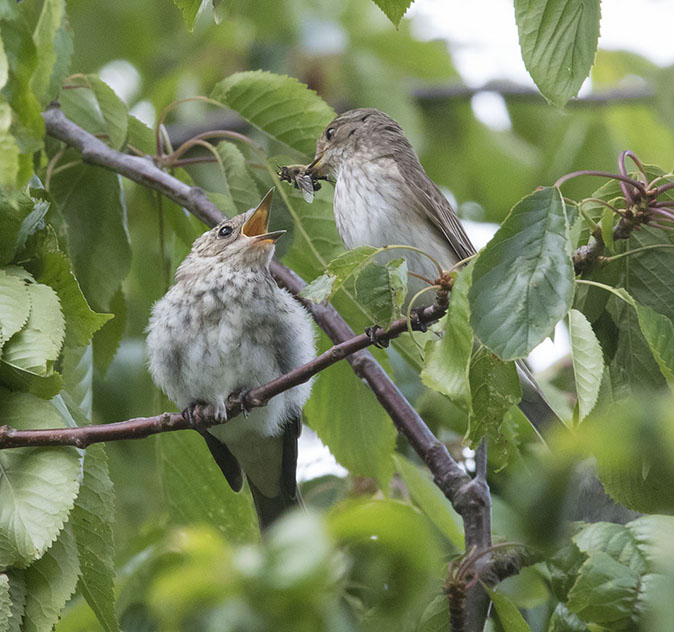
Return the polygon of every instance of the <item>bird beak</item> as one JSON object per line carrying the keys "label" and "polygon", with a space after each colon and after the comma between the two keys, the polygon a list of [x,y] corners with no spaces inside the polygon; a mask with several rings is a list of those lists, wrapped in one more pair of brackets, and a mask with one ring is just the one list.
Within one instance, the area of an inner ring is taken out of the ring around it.
{"label": "bird beak", "polygon": [[306,171],[314,179],[318,179],[325,178],[327,174],[324,163],[322,162],[325,155],[325,151],[320,154],[316,156],[313,162],[307,166]]}
{"label": "bird beak", "polygon": [[271,206],[271,202],[274,189],[272,187],[268,192],[250,217],[245,223],[242,228],[242,232],[245,236],[249,237],[256,243],[267,244],[267,245],[275,243],[278,238],[283,235],[286,231],[284,230],[268,232],[269,217]]}

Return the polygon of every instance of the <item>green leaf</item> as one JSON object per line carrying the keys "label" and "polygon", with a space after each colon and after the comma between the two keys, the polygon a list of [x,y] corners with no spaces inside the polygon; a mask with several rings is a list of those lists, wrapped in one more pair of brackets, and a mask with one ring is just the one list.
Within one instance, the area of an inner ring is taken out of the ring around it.
{"label": "green leaf", "polygon": [[9,624],[8,632],[22,632],[21,626],[24,613],[26,599],[27,597],[26,592],[25,575],[24,571],[17,569],[6,571],[6,574],[9,579],[9,591],[11,602]]}
{"label": "green leaf", "polygon": [[503,593],[487,588],[487,591],[491,599],[504,632],[531,632],[531,629],[514,603]]}
{"label": "green leaf", "polygon": [[13,260],[17,248],[21,246],[20,239],[23,222],[28,217],[34,209],[34,202],[24,194],[0,188],[0,264],[7,264]]}
{"label": "green leaf", "polygon": [[12,616],[11,609],[11,601],[9,587],[9,579],[7,575],[3,573],[0,573],[0,632],[9,632],[10,628],[10,620]]}
{"label": "green leaf", "polygon": [[570,254],[571,247],[564,203],[559,190],[555,188],[543,188],[527,196],[515,206],[493,238],[476,259],[469,296],[471,311],[471,323],[478,338],[503,361],[524,357],[537,345],[553,332],[555,324],[568,312],[573,298],[574,272]]}
{"label": "green leaf", "polygon": [[374,3],[380,8],[397,29],[402,18],[414,0],[373,0]]}
{"label": "green leaf", "polygon": [[[627,331],[629,335],[621,333],[614,361],[623,374],[631,375],[630,366],[641,356],[641,361],[647,364],[652,361],[649,355],[638,354],[634,347],[638,348],[641,340],[645,341],[663,375],[672,388],[674,383],[674,324],[665,316],[646,306],[639,304],[628,292],[621,288],[615,288],[610,291],[635,309],[640,331],[635,332],[632,325],[633,319],[632,312],[619,301],[613,309],[614,320],[621,331]],[[649,381],[647,372],[640,368],[637,374],[644,382],[644,386],[652,388],[658,385]]]}
{"label": "green leaf", "polygon": [[9,579],[9,590],[11,602],[10,608],[11,612],[9,620],[9,632],[22,632],[22,623],[27,595],[26,591],[25,574],[23,570],[16,569],[5,572]]}
{"label": "green leaf", "polygon": [[636,511],[652,513],[670,513],[674,508],[674,489],[667,483],[674,475],[674,439],[669,432],[673,401],[668,397],[662,398],[651,396],[619,401],[605,413],[601,423],[584,441],[584,445],[596,456],[599,476],[603,486],[612,499]]}
{"label": "green leaf", "polygon": [[611,209],[604,207],[601,217],[600,226],[602,238],[606,246],[610,251],[614,251],[614,243],[613,230],[615,222],[615,214]]}
{"label": "green leaf", "polygon": [[55,95],[50,93],[50,85],[53,70],[58,58],[65,51],[57,49],[59,43],[56,37],[56,33],[63,25],[65,18],[65,0],[45,0],[33,37],[36,46],[38,63],[31,80],[31,87],[42,107],[46,106]]}
{"label": "green leaf", "polygon": [[315,92],[293,78],[264,71],[247,71],[234,74],[217,84],[212,92],[211,97],[232,108],[253,125],[277,140],[305,155],[313,155],[316,141],[327,124],[335,117],[335,113]]}
{"label": "green leaf", "polygon": [[401,315],[401,308],[407,293],[407,265],[406,260],[401,258],[390,261],[384,266],[372,264],[366,266],[357,276],[355,288],[356,300],[372,315],[374,324],[381,325],[384,329],[388,328],[393,321]]}
{"label": "green leaf", "polygon": [[420,620],[418,628],[416,632],[446,632],[450,629],[449,606],[447,596],[443,595],[437,595],[428,605],[424,611]]}
{"label": "green leaf", "polygon": [[391,456],[395,447],[396,431],[392,423],[371,392],[356,376],[346,362],[334,365],[320,373],[312,389],[312,393],[304,411],[308,422],[339,463],[355,475],[375,477],[382,489],[387,489],[392,473]]}
{"label": "green leaf", "polygon": [[229,193],[239,214],[252,208],[256,208],[262,198],[256,181],[248,169],[244,155],[236,146],[229,142],[220,142],[217,147],[217,151],[222,159],[225,170],[225,177]]}
{"label": "green leaf", "polygon": [[[120,149],[126,141],[128,126],[128,113],[126,105],[105,82],[93,74],[73,76],[69,81],[70,89],[62,91],[60,95],[60,105],[68,118],[93,134],[104,137],[113,148]],[[77,177],[70,169],[65,177]]]}
{"label": "green leaf", "polygon": [[10,132],[10,128],[12,119],[12,113],[11,108],[0,95],[0,152],[2,156],[2,160],[0,163],[0,186],[5,187],[10,187],[15,185],[19,172],[19,155],[20,151],[15,138]]}
{"label": "green leaf", "polygon": [[628,567],[620,563],[608,554],[601,551],[593,551],[580,569],[578,578],[568,595],[567,607],[584,621],[609,626],[611,630],[629,629],[634,623],[634,610],[639,582],[639,575]]}
{"label": "green leaf", "polygon": [[87,420],[91,419],[93,398],[93,349],[91,344],[84,347],[65,347],[62,356],[62,372],[65,390],[72,399],[73,403],[80,409]]}
{"label": "green leaf", "polygon": [[547,632],[589,632],[588,628],[574,613],[570,612],[564,603],[558,603],[552,614]]}
{"label": "green leaf", "polygon": [[521,400],[522,394],[515,364],[511,362],[503,363],[486,349],[482,347],[476,351],[471,361],[469,378],[472,397],[472,411],[468,435],[472,445],[477,445],[482,437],[488,434],[495,435],[507,411]]}
{"label": "green leaf", "polygon": [[562,108],[571,97],[576,96],[584,80],[588,76],[596,54],[599,33],[600,11],[600,0],[515,0],[515,16],[518,28],[520,45],[525,66],[541,92],[549,102]]}
{"label": "green leaf", "polygon": [[662,373],[670,387],[674,391],[674,325],[670,319],[646,306],[636,304],[637,315],[640,327],[646,341]]}
{"label": "green leaf", "polygon": [[31,78],[36,68],[38,61],[36,49],[30,32],[23,18],[0,22],[0,38],[3,42],[8,64],[8,75],[9,79],[3,90],[4,95],[14,111],[15,119],[13,130],[21,152],[29,153],[40,149],[45,130],[40,105],[30,87]]}
{"label": "green leaf", "polygon": [[470,323],[470,309],[468,299],[468,292],[471,282],[472,262],[468,267],[459,274],[451,293],[444,334],[441,340],[429,342],[426,347],[426,359],[424,368],[421,374],[422,381],[429,387],[447,396],[462,409],[470,412],[472,401],[469,378],[470,363],[473,349],[473,333]]}
{"label": "green leaf", "polygon": [[66,320],[66,345],[75,346],[84,346],[89,344],[94,333],[114,316],[110,314],[100,314],[93,311],[88,304],[73,273],[69,259],[65,253],[58,251],[46,252],[35,266],[28,266],[39,282],[50,286],[58,295]]}
{"label": "green leaf", "polygon": [[148,155],[153,155],[156,150],[156,143],[154,131],[143,122],[134,116],[129,114],[128,119],[128,125],[127,146],[132,147]]}
{"label": "green leaf", "polygon": [[[669,281],[670,275],[674,274],[674,248],[658,248],[641,252],[621,259],[616,262],[624,276],[623,285],[638,302],[674,320],[674,287]],[[629,250],[642,247],[672,243],[664,232],[644,225],[640,230],[634,231],[624,249]]]}
{"label": "green leaf", "polygon": [[315,279],[301,290],[300,295],[309,300],[316,303],[320,303],[329,300],[332,295],[334,294],[333,287],[337,277],[330,274],[326,273]]}
{"label": "green leaf", "polygon": [[[351,277],[359,275],[368,265],[378,251],[376,247],[362,246],[343,253],[329,263],[324,274],[308,285],[300,294],[306,298],[316,296],[320,298],[319,302],[333,296]],[[329,287],[330,293],[327,297],[323,297],[324,293]]]}
{"label": "green leaf", "polygon": [[4,47],[0,39],[0,89],[4,88],[8,80],[9,70],[9,66],[7,56]]}
{"label": "green leaf", "polygon": [[432,479],[428,472],[416,466],[400,454],[394,454],[393,459],[397,471],[403,479],[414,502],[449,541],[457,551],[463,550],[465,544],[464,540],[461,517],[457,514],[449,501]]}
{"label": "green leaf", "polygon": [[76,543],[79,558],[81,574],[78,587],[80,592],[96,615],[101,627],[107,632],[116,632],[120,629],[116,619],[115,606],[114,579],[114,551],[112,527],[115,515],[115,500],[112,481],[110,479],[106,454],[102,445],[98,444],[87,448],[84,458],[82,481],[71,519],[72,528]]}
{"label": "green leaf", "polygon": [[617,336],[615,332],[609,332],[610,338],[616,345],[612,360],[609,364],[613,389],[617,398],[627,397],[645,389],[656,389],[666,385],[664,378],[642,333],[632,297],[623,290],[617,289],[621,296],[627,299],[628,304],[611,296],[607,304],[607,310],[617,330]]}
{"label": "green leaf", "polygon": [[175,5],[180,9],[187,28],[190,32],[193,30],[194,22],[203,0],[174,0]]}
{"label": "green leaf", "polygon": [[609,555],[615,560],[640,575],[644,574],[647,569],[645,560],[638,548],[633,534],[622,525],[604,522],[597,522],[586,526],[571,538],[580,551],[589,555],[595,552],[600,551]]}
{"label": "green leaf", "polygon": [[602,349],[589,322],[581,312],[573,309],[569,313],[569,331],[571,344],[574,374],[579,410],[579,419],[583,420],[592,410],[596,404],[604,370]]}
{"label": "green leaf", "polygon": [[334,538],[350,552],[351,581],[366,582],[367,590],[360,593],[365,595],[367,606],[373,609],[368,613],[370,621],[377,620],[379,630],[400,629],[401,622],[414,620],[421,615],[420,611],[433,593],[437,585],[436,567],[440,551],[438,539],[427,518],[408,505],[392,501],[375,500],[367,502],[353,502],[331,513],[329,523]]}
{"label": "green leaf", "polygon": [[204,440],[195,433],[162,433],[158,440],[158,454],[165,494],[172,519],[176,524],[189,525],[199,523],[210,524],[224,534],[229,542],[254,542],[258,537],[257,521],[250,495],[246,493],[234,493],[210,454]]}
{"label": "green leaf", "polygon": [[38,283],[31,283],[25,287],[31,306],[29,318],[26,324],[5,346],[3,350],[2,362],[42,376],[47,376],[52,370],[53,365],[59,355],[65,336],[65,322],[58,297],[52,288],[46,285]]}
{"label": "green leaf", "polygon": [[[73,505],[79,486],[80,461],[76,449],[67,447],[59,448],[47,447],[43,448],[17,448],[0,452],[0,469],[4,474],[0,479],[0,567],[17,566],[22,567],[41,557],[60,531]],[[52,404],[28,393],[12,393],[0,388],[0,416],[7,425],[19,429],[66,427],[63,418]]]}
{"label": "green leaf", "polygon": [[639,551],[648,565],[648,569],[660,572],[672,572],[672,568],[669,564],[671,557],[671,551],[667,556],[663,556],[663,551],[665,550],[674,528],[674,520],[673,516],[657,515],[639,517],[625,526],[633,537]]}
{"label": "green leaf", "polygon": [[103,372],[105,372],[115,356],[125,331],[127,320],[127,310],[125,297],[121,286],[113,296],[110,302],[109,311],[114,314],[114,318],[107,323],[98,331],[94,335],[93,343],[94,355],[94,361],[97,368]]}
{"label": "green leaf", "polygon": [[97,311],[109,311],[113,297],[129,271],[131,255],[127,225],[126,209],[119,176],[103,169],[82,164],[53,176],[50,190],[55,201],[59,206],[68,225],[69,252],[77,279],[90,305]]}
{"label": "green leaf", "polygon": [[77,548],[71,529],[67,526],[44,556],[30,567],[25,574],[27,598],[22,628],[23,632],[49,632],[57,622],[61,612],[70,596],[74,593],[80,571]]}
{"label": "green leaf", "polygon": [[10,337],[23,328],[27,321],[30,311],[30,296],[24,282],[15,276],[10,275],[4,270],[0,268],[0,348]]}

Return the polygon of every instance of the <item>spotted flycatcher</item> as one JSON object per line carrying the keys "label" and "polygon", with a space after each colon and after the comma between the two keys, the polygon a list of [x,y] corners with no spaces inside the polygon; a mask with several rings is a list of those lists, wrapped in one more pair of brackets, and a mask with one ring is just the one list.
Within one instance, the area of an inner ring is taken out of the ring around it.
{"label": "spotted flycatcher", "polygon": [[[263,384],[309,361],[315,356],[314,335],[310,317],[300,304],[286,291],[277,286],[269,271],[276,241],[285,231],[268,232],[271,190],[257,208],[222,222],[196,239],[190,252],[177,270],[174,283],[163,298],[154,305],[148,328],[147,345],[150,371],[155,382],[188,415],[198,405],[214,405],[217,417],[226,418],[226,404],[228,396]],[[252,409],[247,417],[240,417],[202,431],[208,446],[232,488],[239,492],[243,483],[242,473],[247,476],[261,527],[265,527],[285,509],[298,501],[296,486],[297,442],[301,427],[301,412],[310,392],[310,383],[304,383],[273,397],[266,407]]]}
{"label": "spotted flycatcher", "polygon": [[[477,252],[447,199],[427,174],[399,124],[386,114],[374,108],[349,110],[335,118],[318,139],[315,159],[305,172],[314,180],[325,178],[335,181],[334,212],[338,231],[348,249],[367,245],[377,247],[396,244],[413,246],[429,254],[446,270]],[[523,393],[520,407],[538,430],[556,416],[525,364],[518,361],[517,366]],[[410,271],[432,281],[438,276],[434,264],[429,259],[415,252],[405,253]],[[410,279],[410,295],[423,287],[423,281],[413,275]],[[400,251],[382,254],[389,258],[400,257]]]}

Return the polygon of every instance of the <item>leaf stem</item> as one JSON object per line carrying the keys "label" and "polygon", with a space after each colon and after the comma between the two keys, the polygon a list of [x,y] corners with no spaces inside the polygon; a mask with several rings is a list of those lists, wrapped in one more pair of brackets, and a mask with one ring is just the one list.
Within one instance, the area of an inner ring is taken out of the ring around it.
{"label": "leaf stem", "polygon": [[401,245],[396,244],[392,245],[387,245],[379,248],[377,253],[374,253],[373,256],[388,249],[405,249],[413,251],[418,253],[426,257],[435,265],[438,272],[438,276],[442,276],[443,270],[437,260],[427,253],[419,248],[412,246],[400,244]]}
{"label": "leaf stem", "polygon": [[[578,171],[572,172],[561,177],[555,182],[554,186],[558,188],[563,184],[569,180],[581,176],[594,176],[615,179],[631,185],[638,189],[644,198],[647,198],[646,189],[642,183],[626,176],[609,172],[594,170],[582,170]],[[673,182],[670,188],[674,188],[674,184]]]}
{"label": "leaf stem", "polygon": [[577,206],[580,213],[589,226],[593,234],[598,231],[600,231],[600,227],[595,221],[583,207],[583,203],[590,200],[584,200],[580,202]]}
{"label": "leaf stem", "polygon": [[408,333],[410,334],[412,340],[418,348],[423,357],[423,348],[414,337],[414,333],[411,322],[411,315],[414,304],[421,295],[431,290],[436,290],[443,289],[438,285],[434,285],[423,288],[417,292],[410,301],[407,308],[406,315]]}
{"label": "leaf stem", "polygon": [[594,286],[603,289],[613,294],[625,302],[633,307],[635,306],[632,297],[623,290],[625,292],[626,296],[619,292],[617,288],[601,283],[584,279],[576,279],[574,283]]}
{"label": "leaf stem", "polygon": [[638,248],[622,253],[609,257],[603,258],[602,261],[603,264],[611,263],[624,257],[636,254],[645,251],[658,248],[674,248],[674,244],[654,244]]}

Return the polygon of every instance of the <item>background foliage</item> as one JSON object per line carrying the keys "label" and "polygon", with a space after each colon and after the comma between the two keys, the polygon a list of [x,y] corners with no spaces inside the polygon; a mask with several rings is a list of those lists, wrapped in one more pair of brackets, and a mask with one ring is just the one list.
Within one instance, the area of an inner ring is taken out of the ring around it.
{"label": "background foliage", "polygon": [[[461,83],[444,42],[415,40],[403,15],[410,2],[298,0],[138,2],[0,1],[0,350],[0,410],[3,423],[18,428],[61,427],[115,421],[172,409],[154,388],[144,367],[143,334],[151,306],[166,290],[175,267],[204,227],[175,204],[89,164],[46,135],[40,112],[55,98],[68,117],[118,150],[155,154],[154,124],[163,116],[173,149],[201,131],[227,127],[246,133],[255,144],[214,141],[219,163],[189,162],[171,169],[176,177],[203,187],[226,214],[251,208],[276,180],[274,165],[309,160],[315,140],[337,109],[375,105],[400,121],[432,178],[454,196],[461,217],[504,224],[487,250],[456,282],[444,340],[417,335],[426,355],[406,336],[378,358],[438,435],[460,460],[463,441],[489,436],[495,539],[536,545],[541,561],[496,587],[492,630],[664,630],[672,619],[674,576],[672,498],[674,342],[673,250],[660,248],[613,260],[583,277],[621,290],[575,284],[570,251],[588,240],[587,221],[550,186],[563,174],[585,168],[614,171],[619,150],[632,149],[649,165],[649,177],[670,173],[674,156],[672,73],[628,52],[600,51],[594,58],[600,2],[514,2],[524,62],[546,100],[560,106],[576,93],[592,65],[593,88],[607,91],[638,79],[644,99],[570,104],[564,112],[534,97],[504,96],[510,128],[492,129],[477,118]],[[344,362],[320,374],[305,417],[350,476],[323,476],[302,485],[310,513],[292,515],[260,542],[250,499],[231,492],[198,437],[186,432],[91,448],[22,448],[0,454],[0,631],[56,630],[420,630],[448,630],[447,603],[441,592],[448,560],[463,551],[462,523],[367,389]],[[332,188],[326,184],[310,206],[291,188],[278,187],[272,227],[289,229],[277,255],[307,281],[317,278],[343,250],[332,219]],[[517,395],[507,360],[525,356],[562,318],[568,321],[573,353],[539,379],[574,432],[550,436],[545,450],[514,406]],[[382,278],[342,279],[331,300],[356,331],[372,323],[372,306],[362,299]],[[609,235],[615,218],[597,201],[581,209],[604,229],[609,256],[647,246],[671,244],[670,234],[647,226],[615,245]],[[589,521],[606,517],[577,465],[591,456],[611,497],[645,516],[615,511],[622,524]],[[565,197],[616,203],[619,185],[580,177],[563,186]],[[555,280],[540,306],[488,291],[516,278],[520,291],[539,274]],[[522,246],[507,246],[513,234],[541,255],[521,261]],[[214,155],[202,146],[186,149],[182,158],[200,159]],[[493,316],[513,318],[506,332],[494,330]],[[472,355],[473,330],[487,347]],[[577,44],[571,64],[564,54]],[[540,41],[557,43],[542,52]]]}

